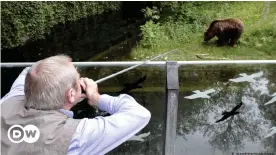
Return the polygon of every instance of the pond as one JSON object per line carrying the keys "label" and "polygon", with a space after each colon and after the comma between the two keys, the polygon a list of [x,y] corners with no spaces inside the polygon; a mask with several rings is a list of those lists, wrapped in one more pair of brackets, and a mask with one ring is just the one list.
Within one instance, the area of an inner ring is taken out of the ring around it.
{"label": "pond", "polygon": [[[276,103],[263,105],[273,98],[271,95],[276,92],[276,64],[274,65],[187,65],[179,67],[179,96],[176,137],[175,149],[177,155],[187,154],[188,155],[219,155],[223,154],[230,155],[240,153],[262,153],[266,152],[276,154],[276,134],[269,137],[265,138],[271,127],[276,126]],[[152,115],[150,123],[134,137],[109,153],[107,155],[143,155],[162,154],[164,146],[164,139],[166,95],[166,73],[165,66],[159,67],[140,67],[98,84],[100,93],[104,93],[116,96],[124,87],[124,83],[132,83],[142,78],[141,83],[142,88],[134,89],[129,92],[139,103],[149,109]],[[126,68],[124,67],[92,67],[88,68],[79,68],[82,76],[86,76],[95,80],[99,79]],[[93,117],[103,114],[87,106],[85,100],[72,109],[78,118],[87,117]],[[214,123],[223,117],[223,111],[230,111],[237,106],[236,114],[220,122]],[[202,92],[209,90],[209,94],[200,96],[205,96],[205,98],[199,98],[187,97],[195,94],[196,89]],[[242,101],[241,108],[239,106]]]}
{"label": "pond", "polygon": [[[276,153],[276,135],[264,139],[271,127],[276,125],[276,104],[263,105],[271,99],[271,95],[275,92],[275,84],[276,80],[275,75],[275,65],[259,66],[255,65],[247,66],[236,65],[222,67],[212,66],[207,69],[193,69],[184,71],[194,75],[194,81],[190,76],[179,84],[184,86],[194,82],[194,87],[190,90],[180,92],[177,127],[176,154],[203,154],[207,155],[249,153],[262,153],[267,152],[272,153]],[[194,90],[206,91],[214,88],[214,92],[209,94],[209,98],[200,98],[192,99],[184,98],[184,96],[190,96]],[[214,123],[223,117],[222,112],[225,110],[229,112],[236,107],[239,113],[220,122]],[[244,78],[245,82],[240,78],[243,72],[255,78]],[[229,79],[233,79],[234,82],[229,82]],[[238,107],[242,101],[242,107]],[[241,82],[237,82],[239,78]]]}
{"label": "pond", "polygon": [[[177,123],[176,154],[179,155],[186,154],[191,155],[195,154],[214,155],[218,154],[257,153],[269,152],[270,153],[276,153],[276,134],[269,137],[265,138],[272,126],[276,126],[276,103],[265,105],[264,104],[272,99],[272,94],[276,92],[275,84],[276,80],[276,65],[210,65],[208,66],[200,65],[179,66],[179,83],[180,87],[179,94],[178,117]],[[141,155],[162,154],[164,146],[164,136],[163,131],[165,126],[164,121],[165,117],[165,86],[166,74],[165,67],[140,67],[99,84],[99,92],[116,96],[120,90],[124,88],[125,83],[131,83],[145,76],[147,78],[140,84],[142,88],[131,90],[130,93],[137,101],[151,111],[152,117],[148,125],[142,130],[132,139],[126,142],[108,154],[110,155],[125,154]],[[83,68],[81,73],[96,80],[121,70],[125,68],[121,67],[98,67],[87,69]],[[241,107],[237,107],[238,113],[220,122],[214,123],[223,117],[222,113],[224,110],[230,111],[242,102]],[[193,95],[196,90],[202,91],[211,90],[206,98],[195,98],[193,99],[186,96]]]}

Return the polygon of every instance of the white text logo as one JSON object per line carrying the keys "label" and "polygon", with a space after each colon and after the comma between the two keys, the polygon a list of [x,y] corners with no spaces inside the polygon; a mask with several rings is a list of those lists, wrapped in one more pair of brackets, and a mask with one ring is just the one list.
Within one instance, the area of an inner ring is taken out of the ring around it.
{"label": "white text logo", "polygon": [[8,137],[11,142],[16,143],[22,143],[20,142],[24,141],[28,143],[32,143],[36,142],[39,138],[40,136],[40,132],[38,128],[36,126],[32,125],[28,125],[23,128],[21,125],[14,125],[10,127],[8,131]]}

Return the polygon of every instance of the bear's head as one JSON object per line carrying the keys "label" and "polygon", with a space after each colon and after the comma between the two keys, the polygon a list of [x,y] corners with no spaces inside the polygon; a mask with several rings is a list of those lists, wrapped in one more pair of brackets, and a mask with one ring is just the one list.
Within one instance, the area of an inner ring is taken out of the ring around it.
{"label": "bear's head", "polygon": [[204,34],[204,41],[206,42],[213,38],[215,35],[215,34],[210,31],[207,30]]}

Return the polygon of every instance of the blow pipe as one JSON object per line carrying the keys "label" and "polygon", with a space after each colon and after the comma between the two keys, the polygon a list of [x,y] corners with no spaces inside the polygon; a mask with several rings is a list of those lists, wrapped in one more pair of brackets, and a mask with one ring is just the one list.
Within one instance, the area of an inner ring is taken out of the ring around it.
{"label": "blow pipe", "polygon": [[146,64],[151,61],[167,54],[177,51],[179,49],[176,49],[165,53],[152,58],[148,60],[145,60],[145,61],[141,63],[130,67],[120,71],[116,73],[110,75],[106,77],[100,79],[94,82],[96,83],[97,83],[97,84],[109,79],[121,74],[137,67],[142,65]]}
{"label": "blow pipe", "polygon": [[[107,80],[123,73],[135,68],[139,66],[147,63],[151,61],[152,60],[156,59],[167,54],[177,51],[179,49],[176,49],[165,53],[152,58],[148,60],[146,60],[143,62],[139,64],[137,64],[135,65],[120,71],[116,73],[110,75],[106,77],[100,79],[96,81],[94,82],[97,83],[97,84]],[[81,102],[84,98],[82,98],[77,102]],[[85,92],[83,89],[81,90],[84,92]]]}

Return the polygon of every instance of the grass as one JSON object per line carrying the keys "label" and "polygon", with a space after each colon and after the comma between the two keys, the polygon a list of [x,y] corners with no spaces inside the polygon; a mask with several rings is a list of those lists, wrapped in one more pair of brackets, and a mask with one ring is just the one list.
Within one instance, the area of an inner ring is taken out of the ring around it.
{"label": "grass", "polygon": [[[221,60],[225,59],[238,60],[255,60],[276,59],[276,2],[269,2],[212,2],[206,5],[191,7],[192,13],[190,17],[202,18],[198,20],[195,20],[191,23],[184,22],[177,20],[167,20],[157,23],[151,22],[148,23],[142,28],[143,32],[143,39],[137,47],[133,49],[131,54],[132,58],[136,60],[149,58],[156,55],[178,48],[180,52],[163,57],[163,60]],[[218,38],[214,38],[207,44],[203,44],[203,34],[206,28],[212,20],[219,18],[226,18],[229,17],[236,17],[241,19],[245,25],[245,31],[241,37],[237,46],[233,48],[228,46],[219,47],[215,45],[215,40]],[[211,5],[218,9],[207,9]],[[196,56],[198,54],[207,54],[203,55]]]}

